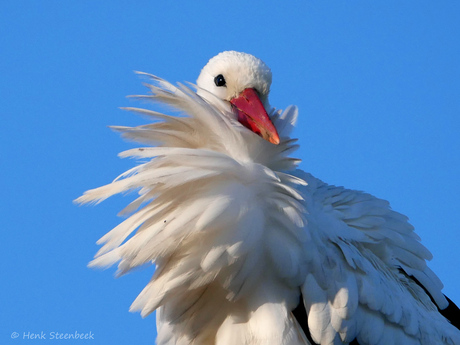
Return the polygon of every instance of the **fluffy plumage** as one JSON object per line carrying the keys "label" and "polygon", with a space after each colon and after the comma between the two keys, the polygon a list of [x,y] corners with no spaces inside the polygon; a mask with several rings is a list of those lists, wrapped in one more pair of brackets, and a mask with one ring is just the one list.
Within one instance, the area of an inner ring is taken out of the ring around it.
{"label": "fluffy plumage", "polygon": [[[365,193],[328,185],[295,167],[300,162],[288,156],[297,148],[289,135],[296,121],[297,109],[291,106],[283,112],[270,108],[268,98],[272,72],[262,61],[244,53],[225,52],[211,59],[198,78],[198,87],[171,84],[154,76],[147,75],[153,82],[149,87],[152,94],[141,98],[169,105],[183,115],[167,115],[146,109],[126,108],[152,118],[154,123],[136,127],[113,127],[126,138],[149,146],[122,152],[121,157],[136,157],[141,163],[109,184],[89,191],[76,200],[80,203],[99,202],[117,193],[136,191],[140,196],[121,212],[130,216],[97,242],[103,245],[90,265],[107,267],[117,263],[120,275],[144,264],[156,264],[155,274],[130,308],[146,316],[157,309],[158,344],[257,345],[347,344],[353,341],[362,344],[460,344],[460,331],[438,312],[449,304],[441,292],[442,284],[425,263],[432,257],[404,216],[392,210],[386,202]],[[229,102],[246,88],[255,88],[281,138],[280,145],[273,145],[240,124]],[[219,88],[213,79],[219,74],[225,75],[226,88]],[[300,312],[291,313],[300,302],[304,305]]]}

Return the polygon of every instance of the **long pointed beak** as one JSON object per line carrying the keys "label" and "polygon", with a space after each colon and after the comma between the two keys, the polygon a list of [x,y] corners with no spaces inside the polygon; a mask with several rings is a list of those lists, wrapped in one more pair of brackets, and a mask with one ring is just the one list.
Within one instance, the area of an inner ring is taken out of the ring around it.
{"label": "long pointed beak", "polygon": [[236,112],[238,116],[238,121],[244,126],[268,141],[274,144],[279,144],[280,140],[276,129],[269,117],[255,89],[251,88],[247,88],[237,97],[233,98],[230,102],[233,108]]}

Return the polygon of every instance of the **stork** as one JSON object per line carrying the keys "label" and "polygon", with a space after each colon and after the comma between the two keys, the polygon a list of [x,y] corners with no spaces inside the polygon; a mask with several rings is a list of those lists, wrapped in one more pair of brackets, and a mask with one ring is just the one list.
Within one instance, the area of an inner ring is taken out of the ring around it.
{"label": "stork", "polygon": [[151,94],[136,97],[167,105],[178,112],[170,114],[139,108],[125,108],[153,119],[152,123],[135,127],[112,127],[124,137],[145,146],[120,153],[120,157],[133,157],[140,160],[139,164],[121,175],[110,184],[88,191],[78,199],[77,203],[100,202],[115,194],[136,190],[139,196],[120,213],[128,217],[98,241],[102,246],[91,263],[91,267],[108,267],[118,262],[119,276],[147,263],[155,265],[154,276],[132,304],[130,311],[140,311],[143,318],[156,310],[158,336],[157,345],[295,345],[316,344],[405,345],[460,344],[459,309],[442,294],[442,283],[425,263],[432,257],[404,215],[392,210],[387,202],[366,193],[330,185],[297,168],[299,160],[289,157],[298,147],[290,136],[297,117],[297,108],[292,106],[282,111],[271,108],[268,99],[271,82],[271,70],[260,59],[245,53],[226,51],[212,58],[202,70],[195,85],[173,84],[149,74]]}

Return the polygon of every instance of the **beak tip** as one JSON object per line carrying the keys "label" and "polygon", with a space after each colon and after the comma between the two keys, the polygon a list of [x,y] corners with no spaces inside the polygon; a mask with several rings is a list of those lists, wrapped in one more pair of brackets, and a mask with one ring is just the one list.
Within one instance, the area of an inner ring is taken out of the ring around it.
{"label": "beak tip", "polygon": [[280,144],[280,140],[278,136],[274,137],[270,137],[269,142],[271,142],[273,144],[278,145]]}

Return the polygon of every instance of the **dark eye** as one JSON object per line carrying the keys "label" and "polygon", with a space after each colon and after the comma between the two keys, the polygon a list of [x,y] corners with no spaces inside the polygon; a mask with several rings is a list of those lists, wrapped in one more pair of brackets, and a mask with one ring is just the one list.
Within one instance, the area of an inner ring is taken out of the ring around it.
{"label": "dark eye", "polygon": [[215,85],[219,87],[224,86],[226,86],[226,82],[225,79],[222,74],[217,75],[214,79]]}

